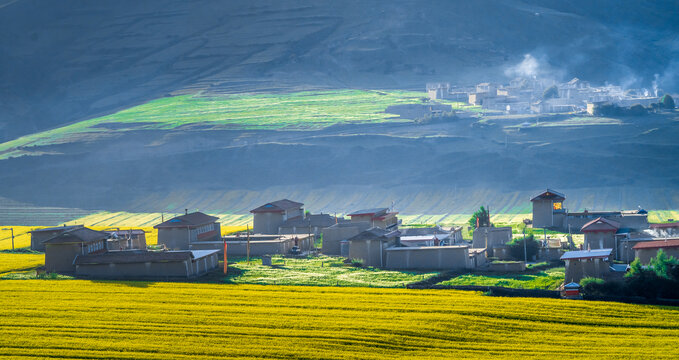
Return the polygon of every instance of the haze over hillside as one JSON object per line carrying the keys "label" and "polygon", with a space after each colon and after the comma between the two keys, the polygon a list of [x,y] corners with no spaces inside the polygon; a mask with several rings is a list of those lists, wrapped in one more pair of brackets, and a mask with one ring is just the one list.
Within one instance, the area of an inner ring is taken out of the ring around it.
{"label": "haze over hillside", "polygon": [[[505,82],[525,69],[516,66],[530,53],[541,75],[557,79],[579,78],[596,83],[610,82],[626,86],[650,87],[655,84],[670,92],[679,90],[679,39],[678,4],[674,1],[472,1],[392,2],[364,1],[50,1],[0,0],[0,143],[117,112],[164,97],[186,94],[219,97],[225,94],[297,94],[299,90],[400,89],[423,91],[425,83],[432,81],[472,84],[483,81]],[[542,120],[542,126],[521,133],[514,128],[527,119],[497,119],[488,121],[466,116],[453,123],[371,123],[368,115],[360,125],[339,124],[315,131],[281,131],[253,128],[213,129],[194,124],[168,128],[122,131],[109,121],[106,132],[88,136],[63,131],[60,140],[36,148],[36,155],[0,160],[0,197],[36,205],[143,211],[191,208],[243,212],[254,204],[277,197],[296,197],[315,209],[328,211],[387,205],[394,200],[405,213],[467,212],[480,204],[496,203],[507,211],[522,211],[527,195],[547,186],[569,191],[573,207],[643,207],[667,209],[677,207],[677,115],[666,115],[635,119],[614,119],[602,124],[570,124],[557,117]]]}

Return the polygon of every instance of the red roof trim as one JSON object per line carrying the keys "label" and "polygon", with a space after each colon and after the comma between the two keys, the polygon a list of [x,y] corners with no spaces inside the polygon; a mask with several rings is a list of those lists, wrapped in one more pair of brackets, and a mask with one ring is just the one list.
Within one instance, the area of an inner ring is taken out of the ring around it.
{"label": "red roof trim", "polygon": [[679,247],[679,239],[669,239],[665,240],[660,240],[645,242],[641,242],[636,244],[633,248],[634,250],[643,249],[651,249],[670,248]]}

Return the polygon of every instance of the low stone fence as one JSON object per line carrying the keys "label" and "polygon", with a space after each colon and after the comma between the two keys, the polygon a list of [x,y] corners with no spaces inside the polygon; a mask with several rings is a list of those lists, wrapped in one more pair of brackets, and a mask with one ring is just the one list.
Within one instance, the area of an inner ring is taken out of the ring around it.
{"label": "low stone fence", "polygon": [[521,272],[526,270],[526,266],[524,261],[516,261],[514,262],[494,262],[489,264],[488,271],[507,272]]}

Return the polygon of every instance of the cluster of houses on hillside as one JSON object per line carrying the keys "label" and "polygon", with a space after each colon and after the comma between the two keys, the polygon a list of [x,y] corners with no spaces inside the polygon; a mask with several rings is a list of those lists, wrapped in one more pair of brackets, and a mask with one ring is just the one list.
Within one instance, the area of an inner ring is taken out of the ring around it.
{"label": "cluster of houses on hillside", "polygon": [[436,100],[443,99],[468,103],[472,105],[479,105],[484,109],[501,111],[513,114],[542,113],[564,113],[579,112],[594,115],[598,105],[609,103],[625,108],[638,104],[648,106],[653,103],[658,103],[662,94],[661,90],[631,89],[626,90],[619,86],[610,85],[594,87],[587,82],[576,78],[564,83],[550,82],[549,84],[534,78],[517,78],[506,84],[482,83],[472,87],[453,87],[448,83],[430,83],[425,86],[430,100]]}
{"label": "cluster of houses on hillside", "polygon": [[[482,223],[473,230],[471,242],[462,238],[462,227],[404,227],[398,219],[398,213],[387,208],[374,208],[358,210],[341,217],[305,212],[303,203],[285,199],[267,203],[252,210],[254,231],[222,236],[218,218],[200,212],[186,213],[155,225],[158,232],[158,245],[152,249],[147,248],[145,234],[142,230],[124,230],[96,231],[80,225],[39,229],[32,232],[32,249],[45,252],[45,270],[49,272],[69,273],[88,278],[187,278],[205,274],[217,268],[226,249],[229,256],[263,256],[277,254],[308,254],[318,251],[327,255],[359,260],[366,266],[390,269],[451,270],[523,271],[526,262],[509,260],[530,260],[565,261],[567,281],[578,281],[585,276],[606,277],[625,271],[627,263],[636,258],[646,263],[660,249],[679,256],[679,223],[649,224],[645,210],[569,212],[564,206],[565,195],[549,189],[533,196],[533,227],[556,230],[566,233],[584,233],[584,244],[577,250],[572,241],[544,238],[534,259],[514,259],[508,245],[513,237],[512,227],[496,227],[489,223]],[[315,249],[317,239],[322,239],[321,249]]]}

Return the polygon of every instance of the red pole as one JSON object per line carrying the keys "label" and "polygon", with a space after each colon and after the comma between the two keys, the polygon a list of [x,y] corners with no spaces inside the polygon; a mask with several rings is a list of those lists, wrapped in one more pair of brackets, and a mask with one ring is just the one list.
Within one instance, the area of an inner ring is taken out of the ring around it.
{"label": "red pole", "polygon": [[227,263],[226,258],[226,240],[224,240],[224,275],[226,275],[226,267]]}

